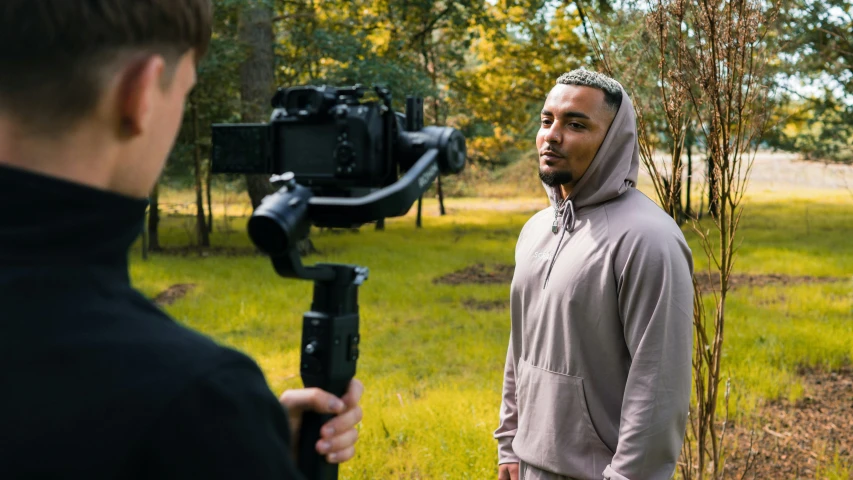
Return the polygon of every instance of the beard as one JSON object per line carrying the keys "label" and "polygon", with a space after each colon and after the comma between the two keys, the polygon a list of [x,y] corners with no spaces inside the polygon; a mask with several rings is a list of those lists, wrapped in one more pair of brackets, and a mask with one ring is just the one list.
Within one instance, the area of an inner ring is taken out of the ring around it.
{"label": "beard", "polygon": [[542,182],[548,186],[553,187],[571,183],[573,180],[573,176],[571,172],[565,171],[552,171],[544,172],[540,167],[539,173],[539,177]]}

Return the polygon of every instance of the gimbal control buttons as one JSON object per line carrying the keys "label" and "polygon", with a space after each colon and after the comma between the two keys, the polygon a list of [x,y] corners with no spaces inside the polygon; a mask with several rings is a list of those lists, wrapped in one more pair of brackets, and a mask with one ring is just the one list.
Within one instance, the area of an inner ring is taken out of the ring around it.
{"label": "gimbal control buttons", "polygon": [[350,361],[356,361],[359,356],[359,347],[360,339],[359,335],[352,335],[348,338],[350,338],[348,348],[349,346],[347,357]]}

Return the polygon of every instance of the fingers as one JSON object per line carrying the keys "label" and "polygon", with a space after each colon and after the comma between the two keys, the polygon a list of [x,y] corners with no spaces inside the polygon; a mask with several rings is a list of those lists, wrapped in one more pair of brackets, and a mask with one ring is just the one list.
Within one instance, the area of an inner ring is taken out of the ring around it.
{"label": "fingers", "polygon": [[358,404],[362,396],[364,389],[363,384],[357,379],[352,379],[346,393],[342,398],[347,407],[352,408]]}
{"label": "fingers", "polygon": [[280,398],[280,403],[286,407],[290,413],[294,432],[299,428],[303,411],[313,411],[323,414],[336,415],[321,428],[321,438],[315,446],[318,453],[325,455],[328,463],[342,463],[354,457],[355,453],[354,446],[358,439],[358,432],[355,428],[363,418],[363,411],[359,405],[364,389],[363,383],[356,379],[352,379],[346,394],[340,399],[329,393],[316,388],[291,390],[284,392]]}
{"label": "fingers", "polygon": [[356,406],[356,407],[328,421],[323,427],[321,431],[321,436],[325,438],[330,438],[341,433],[354,428],[363,418],[363,413],[360,406]]}
{"label": "fingers", "polygon": [[342,400],[329,393],[317,388],[303,389],[289,390],[283,393],[279,402],[290,410],[301,412],[302,411],[309,410],[324,414],[335,414],[343,412],[346,406]]}
{"label": "fingers", "polygon": [[352,458],[355,454],[355,445],[358,439],[358,432],[355,428],[363,418],[363,412],[358,403],[362,396],[364,389],[363,384],[356,379],[352,379],[347,392],[342,398],[346,406],[346,410],[335,417],[325,424],[321,430],[321,437],[316,446],[318,453],[325,454],[328,463],[342,463]]}
{"label": "fingers", "polygon": [[354,429],[350,429],[337,436],[327,439],[322,439],[317,442],[316,448],[319,453],[326,454],[328,463],[333,463],[346,461],[354,455],[354,446],[358,438],[358,431]]}
{"label": "fingers", "polygon": [[333,453],[326,456],[327,462],[332,464],[345,462],[353,458],[355,454],[355,449],[353,445],[341,451]]}
{"label": "fingers", "polygon": [[519,464],[515,463],[511,463],[509,464],[503,464],[499,465],[499,472],[498,480],[519,480]]}

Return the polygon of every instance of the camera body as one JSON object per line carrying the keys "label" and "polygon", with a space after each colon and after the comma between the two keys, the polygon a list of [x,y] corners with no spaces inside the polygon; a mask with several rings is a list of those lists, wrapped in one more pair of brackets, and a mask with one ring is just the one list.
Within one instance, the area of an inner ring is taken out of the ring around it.
{"label": "camera body", "polygon": [[429,149],[437,148],[439,152],[437,163],[442,173],[457,173],[463,168],[466,154],[464,137],[452,127],[423,127],[423,103],[421,98],[408,97],[405,115],[391,110],[391,92],[383,87],[368,88],[358,85],[340,88],[325,86],[279,88],[272,100],[273,111],[268,124],[213,124],[212,168],[214,173],[243,173],[276,174],[292,171],[297,182],[309,188],[318,195],[340,197],[357,196],[391,185]]}

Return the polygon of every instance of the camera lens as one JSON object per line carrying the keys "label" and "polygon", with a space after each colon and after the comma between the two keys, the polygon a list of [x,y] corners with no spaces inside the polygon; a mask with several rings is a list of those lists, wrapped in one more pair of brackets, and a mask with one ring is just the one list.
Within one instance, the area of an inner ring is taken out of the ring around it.
{"label": "camera lens", "polygon": [[445,150],[446,164],[439,166],[444,173],[458,173],[463,170],[467,155],[466,141],[462,133],[455,129],[449,128],[450,132],[447,141]]}
{"label": "camera lens", "polygon": [[430,147],[437,148],[439,153],[437,161],[442,174],[452,174],[459,173],[464,167],[467,154],[465,139],[461,132],[451,127],[442,127],[430,126],[422,130],[432,139]]}

